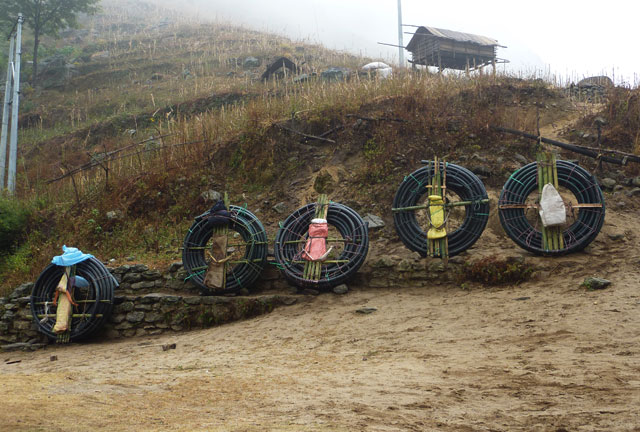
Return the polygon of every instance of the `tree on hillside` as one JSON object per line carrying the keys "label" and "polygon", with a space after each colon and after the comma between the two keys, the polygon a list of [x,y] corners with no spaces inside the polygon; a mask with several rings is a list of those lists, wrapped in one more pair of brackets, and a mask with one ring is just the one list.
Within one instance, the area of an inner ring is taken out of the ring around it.
{"label": "tree on hillside", "polygon": [[59,30],[69,27],[77,27],[77,14],[84,13],[91,14],[97,12],[99,0],[0,0],[0,20],[11,26],[15,23],[18,13],[22,13],[25,20],[25,24],[32,29],[34,38],[33,53],[33,66],[32,79],[35,83],[37,75],[38,48],[40,43],[40,38],[45,35],[56,36]]}

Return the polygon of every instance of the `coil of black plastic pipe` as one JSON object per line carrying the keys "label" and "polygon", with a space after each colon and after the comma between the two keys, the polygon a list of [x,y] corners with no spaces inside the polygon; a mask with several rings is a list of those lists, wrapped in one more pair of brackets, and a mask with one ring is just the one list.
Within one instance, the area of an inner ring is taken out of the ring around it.
{"label": "coil of black plastic pipe", "polygon": [[[560,250],[544,250],[542,234],[539,228],[531,225],[526,216],[526,209],[520,208],[499,208],[500,221],[506,233],[517,244],[524,249],[536,254],[553,255],[560,255],[579,251],[583,249],[596,238],[602,227],[605,215],[605,204],[602,192],[594,176],[578,165],[567,161],[560,160],[556,161],[558,176],[558,185],[567,189],[573,194],[579,204],[601,204],[601,207],[585,208],[579,208],[577,217],[574,222],[563,230],[564,248]],[[537,173],[537,162],[526,165],[518,170],[507,180],[500,195],[499,206],[524,204],[531,193],[538,190]]]}
{"label": "coil of black plastic pipe", "polygon": [[231,205],[228,210],[230,214],[228,222],[229,229],[238,233],[245,244],[245,252],[242,260],[247,262],[239,263],[228,267],[226,277],[226,284],[224,289],[213,291],[203,284],[208,263],[205,257],[205,248],[212,235],[211,227],[207,224],[209,211],[197,217],[187,233],[183,245],[183,264],[188,276],[200,289],[203,295],[213,295],[235,293],[244,288],[249,288],[257,279],[265,266],[268,251],[267,238],[266,232],[262,224],[255,215],[245,208]]}
{"label": "coil of black plastic pipe", "polygon": [[304,275],[304,263],[301,257],[301,249],[304,244],[301,240],[307,240],[309,226],[316,212],[316,203],[311,203],[296,210],[283,223],[277,233],[274,250],[275,259],[282,273],[288,282],[299,287],[309,287],[320,290],[326,290],[346,282],[355,275],[366,259],[369,245],[368,226],[356,211],[342,204],[331,202],[327,212],[327,223],[338,231],[344,242],[344,248],[338,257],[331,260],[340,262],[323,265],[321,278],[317,281],[306,279]]}
{"label": "coil of black plastic pipe", "polygon": [[[73,314],[83,316],[71,318],[70,341],[86,339],[102,327],[110,317],[113,308],[114,292],[118,285],[117,281],[104,265],[94,257],[76,264],[76,275],[83,277],[89,282],[89,288],[75,288],[73,292],[73,300],[79,304],[73,307]],[[38,278],[32,290],[30,301],[31,312],[40,332],[52,340],[56,340],[57,334],[53,332],[55,318],[51,317],[42,319],[44,314],[55,315],[56,307],[52,304],[56,288],[64,272],[65,267],[49,264]]]}
{"label": "coil of black plastic pipe", "polygon": [[[453,231],[447,234],[449,257],[454,256],[468,249],[478,240],[485,228],[489,217],[489,204],[479,202],[488,199],[487,192],[481,180],[469,170],[456,164],[446,163],[446,191],[456,193],[461,201],[470,201],[474,204],[465,206],[465,215],[462,224]],[[425,187],[434,175],[435,166],[433,162],[413,172],[404,179],[396,193],[393,203],[393,208],[401,208],[417,206],[423,196],[428,193],[429,189]],[[424,257],[428,256],[427,234],[417,219],[415,211],[406,211],[394,212],[394,223],[396,231],[406,247]],[[445,167],[444,162],[439,162],[439,169],[441,173]]]}

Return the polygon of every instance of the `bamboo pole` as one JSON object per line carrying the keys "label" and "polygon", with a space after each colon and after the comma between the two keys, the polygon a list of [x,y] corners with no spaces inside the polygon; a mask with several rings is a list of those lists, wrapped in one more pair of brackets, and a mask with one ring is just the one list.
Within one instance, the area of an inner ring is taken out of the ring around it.
{"label": "bamboo pole", "polygon": [[[544,174],[544,167],[543,169],[544,161],[544,154],[540,153],[537,155],[538,167],[537,165],[539,195],[541,198],[543,188],[545,183]],[[544,250],[547,251],[548,249],[548,244],[546,228],[541,223],[542,245]]]}
{"label": "bamboo pole", "polygon": [[[316,281],[320,280],[322,272],[322,262],[308,261],[304,262],[303,278],[306,279]],[[329,202],[328,198],[326,194],[321,194],[318,198],[317,204],[314,217],[317,218],[325,219],[327,218]],[[329,263],[328,260],[324,262]]]}

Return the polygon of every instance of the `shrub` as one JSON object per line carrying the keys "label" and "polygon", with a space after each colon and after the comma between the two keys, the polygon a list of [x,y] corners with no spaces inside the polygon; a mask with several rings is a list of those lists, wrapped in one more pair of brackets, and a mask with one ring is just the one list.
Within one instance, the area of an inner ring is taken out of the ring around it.
{"label": "shrub", "polygon": [[472,263],[468,263],[463,266],[460,277],[461,282],[469,280],[489,285],[516,284],[528,280],[536,269],[534,265],[526,263],[525,260],[513,257],[501,258],[494,256],[490,256]]}
{"label": "shrub", "polygon": [[0,197],[0,255],[5,255],[10,254],[18,243],[23,237],[26,230],[30,214],[30,210],[28,206],[14,199],[4,197]]}

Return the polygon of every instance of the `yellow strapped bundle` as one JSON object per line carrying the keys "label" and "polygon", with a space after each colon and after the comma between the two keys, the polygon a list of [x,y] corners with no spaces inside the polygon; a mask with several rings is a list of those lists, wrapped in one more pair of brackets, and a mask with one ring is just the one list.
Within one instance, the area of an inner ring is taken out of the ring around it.
{"label": "yellow strapped bundle", "polygon": [[427,238],[430,240],[440,239],[446,237],[444,205],[444,201],[441,195],[428,195],[429,203],[429,207],[431,226],[427,233]]}

